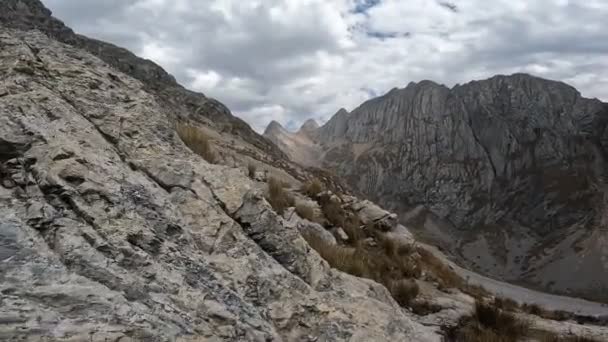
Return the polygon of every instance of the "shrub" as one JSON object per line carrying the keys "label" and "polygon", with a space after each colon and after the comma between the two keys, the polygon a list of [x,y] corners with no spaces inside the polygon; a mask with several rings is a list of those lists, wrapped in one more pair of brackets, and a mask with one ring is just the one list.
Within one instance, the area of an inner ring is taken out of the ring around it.
{"label": "shrub", "polygon": [[547,332],[545,332],[542,337],[541,340],[543,342],[599,342],[599,341],[591,338],[585,337],[579,337],[573,336],[561,337],[553,333]]}
{"label": "shrub", "polygon": [[204,158],[207,162],[212,163],[216,163],[217,159],[216,155],[211,146],[208,136],[201,130],[193,126],[187,124],[181,123],[176,124],[176,130],[180,138],[184,143],[187,146],[194,152]]}
{"label": "shrub", "polygon": [[255,178],[255,176],[257,169],[256,165],[252,163],[249,163],[247,168],[248,170],[248,175],[251,179]]}
{"label": "shrub", "polygon": [[330,266],[337,269],[350,274],[361,277],[367,277],[369,268],[367,264],[368,259],[360,252],[352,248],[336,245],[329,244],[318,236],[311,234],[303,234],[303,236],[310,246],[319,253],[320,256],[327,261]]}
{"label": "shrub", "polygon": [[545,314],[545,310],[540,306],[537,304],[527,304],[527,303],[522,305],[522,309],[523,311],[533,315],[539,316],[543,316]]}
{"label": "shrub", "polygon": [[389,286],[389,290],[395,300],[402,306],[410,306],[412,300],[418,295],[419,291],[419,287],[417,283],[413,280],[405,279],[400,279],[402,280],[392,281]]}
{"label": "shrub", "polygon": [[365,236],[361,227],[361,224],[358,217],[354,216],[346,219],[342,227],[344,231],[347,235],[349,239],[349,244],[355,245],[359,243]]}
{"label": "shrub", "polygon": [[292,197],[285,191],[284,187],[284,183],[280,181],[273,177],[268,180],[268,190],[266,196],[267,200],[278,214],[283,214],[284,210],[289,207],[294,205],[294,201]]}
{"label": "shrub", "polygon": [[298,203],[295,208],[296,213],[302,218],[306,219],[310,221],[314,221],[315,217],[314,213],[314,209],[302,203]]}
{"label": "shrub", "polygon": [[322,210],[324,214],[327,219],[333,226],[340,227],[344,227],[346,220],[346,214],[340,204],[334,201],[329,200],[322,203]]}
{"label": "shrub", "polygon": [[509,311],[514,311],[518,309],[519,308],[519,304],[515,301],[509,298],[496,297],[495,296],[493,305],[498,308]]}
{"label": "shrub", "polygon": [[356,247],[349,247],[329,244],[320,238],[311,234],[305,234],[304,237],[312,248],[316,250],[322,258],[326,260],[332,267],[355,276],[361,277],[373,280],[384,285],[399,304],[407,307],[418,294],[419,290],[417,283],[410,280],[404,279],[399,263],[398,259],[388,257],[381,249],[370,250],[360,245],[356,245]]}
{"label": "shrub", "polygon": [[420,262],[427,271],[434,276],[442,288],[457,288],[464,289],[464,282],[462,278],[452,270],[442,261],[431,252],[423,248],[417,248],[417,252],[421,255]]}
{"label": "shrub", "polygon": [[320,193],[324,191],[324,187],[320,180],[316,179],[313,180],[303,185],[302,192],[311,198],[316,199],[317,195]]}
{"label": "shrub", "polygon": [[460,342],[514,342],[523,340],[530,332],[530,323],[519,319],[512,314],[494,306],[485,304],[477,300],[474,314],[469,317],[464,317],[460,322],[458,326],[449,333],[450,340]]}
{"label": "shrub", "polygon": [[394,239],[385,236],[380,234],[377,235],[377,239],[381,248],[382,248],[387,256],[395,258],[398,250],[399,242]]}

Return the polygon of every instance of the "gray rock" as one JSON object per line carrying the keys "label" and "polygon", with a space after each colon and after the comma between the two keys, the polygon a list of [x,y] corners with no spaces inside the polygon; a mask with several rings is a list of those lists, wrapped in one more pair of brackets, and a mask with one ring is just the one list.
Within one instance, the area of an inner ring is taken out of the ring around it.
{"label": "gray rock", "polygon": [[[601,285],[606,277],[608,253],[592,241],[605,238],[606,234],[598,232],[603,226],[606,203],[598,199],[604,198],[607,167],[605,155],[608,144],[608,105],[596,99],[586,99],[572,86],[523,74],[498,76],[449,88],[430,81],[411,83],[403,89],[395,88],[383,96],[367,101],[350,113],[341,110],[325,125],[313,132],[319,142],[317,154],[322,157],[316,164],[331,169],[361,194],[404,217],[421,206],[427,206],[432,216],[443,222],[441,230],[431,229],[420,214],[418,220],[403,222],[436,237],[437,243],[449,249],[468,265],[493,276],[521,281],[524,277],[530,284],[564,292],[573,290],[578,293],[599,298],[607,289]],[[564,240],[569,235],[570,244],[553,250],[540,260],[536,257],[544,247]],[[481,240],[474,246],[459,246],[457,241]],[[477,265],[479,253],[486,254],[484,265]],[[566,275],[556,275],[561,267],[573,270]],[[586,253],[573,253],[586,244]]]}
{"label": "gray rock", "polygon": [[289,208],[283,215],[285,219],[284,225],[290,227],[295,227],[302,235],[311,234],[321,239],[329,245],[336,245],[337,243],[336,238],[326,229],[318,223],[311,222],[298,216],[294,208]]}
{"label": "gray rock", "polygon": [[[302,238],[298,225],[292,226],[274,212],[250,178],[238,167],[212,165],[190,151],[177,136],[166,107],[146,85],[72,44],[62,44],[37,31],[16,31],[0,25],[0,65],[0,89],[7,89],[11,94],[0,98],[0,138],[4,139],[5,158],[0,160],[2,178],[19,184],[0,189],[0,340],[107,341],[158,341],[191,340],[230,341],[301,341],[312,335],[320,341],[392,341],[397,340],[440,341],[439,329],[415,322],[411,314],[399,307],[383,286],[333,270]],[[0,17],[6,17],[6,5],[12,11],[41,10],[32,6],[38,1],[3,1],[0,6]],[[26,131],[32,141],[20,149],[12,143]]]}

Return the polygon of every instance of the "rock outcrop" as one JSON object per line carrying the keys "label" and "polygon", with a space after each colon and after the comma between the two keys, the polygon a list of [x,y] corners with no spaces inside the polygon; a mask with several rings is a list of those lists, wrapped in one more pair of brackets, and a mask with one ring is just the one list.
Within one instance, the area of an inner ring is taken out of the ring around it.
{"label": "rock outcrop", "polygon": [[[432,313],[422,317],[397,304],[385,286],[332,269],[301,235],[315,235],[334,248],[339,242],[323,226],[299,217],[291,207],[280,217],[264,197],[269,172],[297,187],[299,179],[310,179],[312,174],[287,160],[277,147],[259,136],[216,101],[183,89],[161,68],[122,49],[73,34],[36,0],[7,0],[0,3],[0,235],[0,340],[13,341],[441,341],[441,328],[458,324],[460,316],[470,313],[474,299],[455,289],[440,291],[425,278],[418,280],[422,299],[433,303]],[[395,221],[396,216],[370,202],[345,195],[330,195],[368,224],[400,240],[414,241],[407,228]],[[175,130],[190,124],[212,144],[222,164],[211,164],[188,148]],[[601,338],[608,336],[606,329],[581,326],[572,322],[568,328]],[[301,132],[312,140],[318,129],[309,121]],[[563,327],[535,318],[547,330],[564,332]],[[256,163],[264,172],[246,171],[247,164]],[[341,188],[327,176],[332,189]],[[184,98],[198,101],[192,107]]]}
{"label": "rock outcrop", "polygon": [[277,122],[273,121],[268,125],[264,133],[264,137],[271,141],[277,146],[292,160],[296,161],[304,166],[317,166],[321,156],[319,147],[316,142],[316,133],[319,127],[315,120],[310,119],[305,122],[298,131],[294,133],[290,132]]}
{"label": "rock outcrop", "polygon": [[[55,341],[383,341],[401,340],[440,341],[440,325],[423,326],[412,313],[397,304],[384,286],[331,269],[305,241],[300,232],[317,234],[335,243],[333,236],[318,224],[299,218],[289,208],[290,218],[278,216],[262,196],[265,184],[248,177],[242,167],[209,164],[186,147],[174,130],[176,117],[165,108],[169,105],[143,83],[77,46],[63,44],[39,31],[13,29],[0,25],[0,248],[0,340]],[[219,146],[226,137],[210,127],[205,128]],[[234,145],[236,159],[257,151]],[[30,11],[31,2],[17,2],[16,11]],[[267,171],[274,167],[259,160]]]}
{"label": "rock outcrop", "polygon": [[115,45],[86,37],[75,33],[61,21],[51,15],[50,11],[38,0],[1,0],[0,5],[0,24],[6,27],[22,30],[38,29],[56,40],[88,52],[96,56],[112,67],[142,82],[144,90],[155,95],[156,99],[168,114],[180,118],[185,118],[198,121],[220,132],[230,134],[243,140],[273,159],[281,159],[286,156],[276,146],[253,131],[249,125],[239,118],[232,115],[229,109],[221,103],[200,93],[193,92],[184,88],[176,82],[175,78],[152,61],[138,57],[131,52]]}
{"label": "rock outcrop", "polygon": [[82,49],[53,40],[41,32],[14,30],[0,25],[0,218],[0,340],[141,341],[205,340],[246,341],[343,341],[398,340],[439,341],[438,327],[423,327],[393,300],[383,286],[333,270],[307,244],[295,225],[289,225],[269,207],[255,182],[247,177],[243,169],[209,164],[188,149],[173,130],[173,118],[165,109],[166,103],[142,81],[125,74]]}
{"label": "rock outcrop", "polygon": [[[450,88],[428,81],[413,83],[402,89],[395,88],[383,96],[368,101],[349,113],[342,109],[325,125],[314,132],[319,165],[333,170],[358,191],[404,217],[412,217],[410,225],[417,226],[435,242],[448,241],[444,246],[473,268],[505,279],[522,281],[560,292],[596,296],[606,293],[605,279],[608,275],[608,252],[595,242],[608,239],[603,217],[608,209],[604,200],[605,188],[608,105],[596,99],[585,99],[576,89],[563,83],[546,80],[524,74],[499,76]],[[429,209],[436,221],[429,227],[424,216],[410,214],[421,205]],[[557,265],[569,269],[568,275],[559,274]]]}

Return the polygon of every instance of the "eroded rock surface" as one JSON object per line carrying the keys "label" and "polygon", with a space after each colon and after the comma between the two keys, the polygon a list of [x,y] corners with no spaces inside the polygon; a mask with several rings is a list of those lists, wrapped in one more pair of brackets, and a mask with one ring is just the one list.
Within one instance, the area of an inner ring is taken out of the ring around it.
{"label": "eroded rock surface", "polygon": [[0,26],[0,180],[0,339],[37,341],[41,339],[80,341],[130,340],[169,341],[179,336],[212,341],[393,341],[398,340],[439,341],[438,328],[424,327],[393,301],[385,287],[332,270],[304,241],[296,226],[291,226],[272,209],[242,169],[209,164],[188,149],[173,130],[172,118],[154,93],[148,92],[145,85],[84,51],[53,40],[38,31],[18,31]]}
{"label": "eroded rock surface", "polygon": [[[340,110],[327,124],[312,132],[320,158],[316,163],[334,171],[359,192],[400,215],[404,222],[454,254],[467,266],[498,278],[523,282],[557,292],[605,299],[608,270],[608,251],[597,242],[607,240],[605,192],[608,105],[596,99],[588,99],[568,85],[523,74],[499,76],[450,88],[430,81],[411,83],[403,89],[395,88],[383,96],[367,101],[351,112]],[[430,214],[419,214],[422,205]],[[559,269],[568,269],[567,275]]]}

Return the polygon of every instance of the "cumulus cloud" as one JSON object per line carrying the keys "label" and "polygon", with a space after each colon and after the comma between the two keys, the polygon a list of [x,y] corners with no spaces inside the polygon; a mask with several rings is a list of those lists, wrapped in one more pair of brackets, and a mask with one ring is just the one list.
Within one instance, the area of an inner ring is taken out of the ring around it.
{"label": "cumulus cloud", "polygon": [[608,4],[601,0],[541,0],[537,1],[517,0],[407,0],[205,0],[42,0],[55,14],[80,33],[124,46],[164,67],[186,86],[222,101],[260,132],[271,119],[294,128],[310,117],[323,122],[340,108],[353,109],[363,101],[410,82],[431,79],[449,86],[498,74],[526,72],[571,83],[586,96],[608,100],[608,35],[604,23],[608,13]]}

